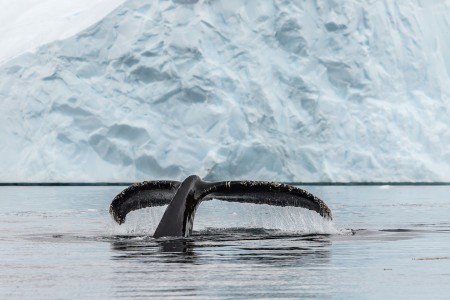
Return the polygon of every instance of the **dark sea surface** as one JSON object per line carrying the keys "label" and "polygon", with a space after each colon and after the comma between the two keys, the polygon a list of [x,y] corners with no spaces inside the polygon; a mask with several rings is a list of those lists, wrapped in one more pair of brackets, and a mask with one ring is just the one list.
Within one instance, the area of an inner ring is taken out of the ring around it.
{"label": "dark sea surface", "polygon": [[1,186],[0,191],[0,299],[150,299],[234,299],[263,298],[374,299],[450,299],[450,186],[300,186],[324,200],[333,211],[334,223],[323,221],[317,214],[303,209],[274,207],[262,205],[228,203],[215,200],[202,203],[195,219],[193,236],[187,239],[153,239],[151,236],[165,207],[140,210],[130,214],[122,227],[114,224],[108,213],[108,206],[114,196],[124,188],[119,186]]}

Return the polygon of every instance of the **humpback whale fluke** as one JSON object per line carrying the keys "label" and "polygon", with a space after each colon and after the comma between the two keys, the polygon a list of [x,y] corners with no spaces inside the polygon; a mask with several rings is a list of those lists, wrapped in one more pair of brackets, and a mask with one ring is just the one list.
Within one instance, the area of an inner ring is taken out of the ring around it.
{"label": "humpback whale fluke", "polygon": [[147,207],[168,205],[154,234],[155,238],[166,236],[188,237],[192,232],[193,223],[196,210],[201,201],[215,199],[234,202],[301,207],[315,211],[326,219],[332,220],[331,211],[323,201],[305,190],[289,185],[274,182],[252,181],[232,181],[210,182],[203,181],[197,175],[191,175],[182,182],[174,181],[146,181],[131,185],[116,196],[111,203],[109,211],[117,223],[122,224],[125,220],[126,215],[131,211]]}

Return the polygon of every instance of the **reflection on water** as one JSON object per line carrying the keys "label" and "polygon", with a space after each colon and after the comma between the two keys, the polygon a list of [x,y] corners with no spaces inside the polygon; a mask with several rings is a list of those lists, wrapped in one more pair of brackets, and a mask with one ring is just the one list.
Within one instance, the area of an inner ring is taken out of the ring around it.
{"label": "reflection on water", "polygon": [[320,223],[315,217],[300,210],[277,209],[265,206],[229,206],[212,201],[200,207],[192,236],[186,239],[154,238],[150,236],[164,209],[157,209],[134,214],[126,228],[113,225],[107,211],[109,202],[123,187],[0,187],[2,206],[0,214],[0,299],[60,299],[69,298],[90,299],[139,298],[206,299],[290,298],[377,299],[389,298],[446,299],[450,293],[450,223],[448,219],[450,212],[450,186],[402,187],[381,188],[372,186],[314,186],[306,188],[326,201],[333,211],[334,224]]}
{"label": "reflection on water", "polygon": [[118,260],[126,259],[137,260],[145,263],[152,260],[148,257],[153,257],[161,254],[162,253],[172,253],[179,254],[179,257],[190,256],[194,255],[193,249],[195,246],[192,241],[183,239],[163,240],[156,240],[150,237],[144,237],[138,239],[135,237],[119,237],[118,240],[111,243],[111,249],[115,251],[111,259]]}
{"label": "reflection on water", "polygon": [[[134,297],[144,294],[148,297],[156,297],[166,294],[172,297],[204,298],[217,297],[235,298],[262,297],[296,297],[301,290],[308,290],[307,295],[317,289],[320,294],[324,294],[318,280],[318,275],[324,273],[314,269],[322,269],[331,263],[331,244],[330,236],[322,235],[293,236],[260,229],[233,228],[229,230],[210,230],[206,232],[198,232],[189,238],[168,239],[155,239],[148,237],[116,236],[111,242],[114,278],[121,279],[121,283],[116,286],[116,295],[123,297]],[[149,285],[149,282],[159,282],[157,286]],[[133,283],[129,285],[128,278],[133,278]],[[298,281],[293,289],[292,280]],[[243,289],[236,289],[237,286],[247,286]]]}
{"label": "reflection on water", "polygon": [[[162,255],[170,259],[175,258],[178,263],[180,258],[185,258],[186,262],[193,263],[204,258],[200,255],[211,250],[217,251],[222,248],[235,254],[225,258],[229,260],[252,260],[262,263],[266,263],[285,261],[298,261],[306,259],[324,259],[329,257],[330,237],[326,235],[316,235],[312,234],[303,236],[281,235],[262,235],[257,232],[271,232],[263,229],[249,229],[240,228],[228,230],[217,230],[215,234],[211,234],[211,231],[205,232],[198,232],[189,238],[166,238],[156,239],[146,236],[139,237],[133,236],[115,236],[111,242],[111,248],[116,252],[112,260],[129,259],[147,263],[155,260],[159,260]],[[248,234],[246,235],[237,235],[237,232]],[[253,244],[257,241],[258,245]]]}

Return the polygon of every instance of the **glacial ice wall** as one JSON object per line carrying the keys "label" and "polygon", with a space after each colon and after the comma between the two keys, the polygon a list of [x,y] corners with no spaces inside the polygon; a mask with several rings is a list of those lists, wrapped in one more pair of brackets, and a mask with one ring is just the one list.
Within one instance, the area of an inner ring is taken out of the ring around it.
{"label": "glacial ice wall", "polygon": [[42,46],[34,53],[23,54],[0,65],[0,99],[2,106],[0,138],[0,181],[134,181],[161,178],[179,179],[190,174],[197,174],[210,180],[244,178],[289,181],[450,181],[450,4],[443,0],[372,1],[364,0],[341,2],[331,0],[287,1],[174,0],[170,1],[129,0],[98,23],[70,38]]}

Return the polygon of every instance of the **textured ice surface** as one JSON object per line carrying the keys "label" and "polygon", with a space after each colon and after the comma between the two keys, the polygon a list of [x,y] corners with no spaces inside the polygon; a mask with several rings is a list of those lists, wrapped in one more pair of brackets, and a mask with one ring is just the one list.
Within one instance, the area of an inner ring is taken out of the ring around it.
{"label": "textured ice surface", "polygon": [[296,181],[450,181],[450,4],[446,1],[352,1],[339,3],[331,0],[315,1],[153,1],[131,0],[125,2],[101,21],[72,37],[46,44],[33,53],[23,54],[0,65],[0,97],[2,108],[0,118],[0,181],[130,181],[159,178],[179,179],[193,173],[209,179],[235,179],[242,178]]}

